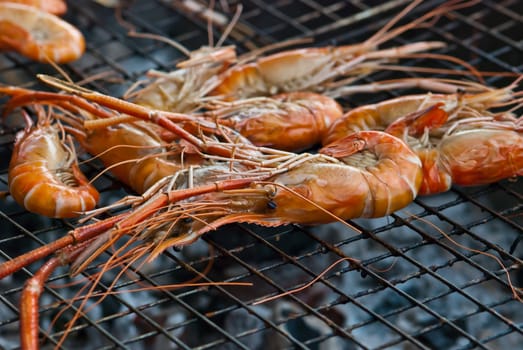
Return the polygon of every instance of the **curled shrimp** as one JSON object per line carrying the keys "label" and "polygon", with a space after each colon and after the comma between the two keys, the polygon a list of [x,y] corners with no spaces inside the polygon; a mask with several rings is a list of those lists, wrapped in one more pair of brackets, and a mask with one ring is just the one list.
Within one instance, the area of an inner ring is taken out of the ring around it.
{"label": "curled shrimp", "polygon": [[55,15],[63,15],[67,11],[67,7],[66,3],[62,0],[0,0],[0,2],[4,2],[17,3],[35,7]]}
{"label": "curled shrimp", "polygon": [[327,144],[344,137],[352,133],[363,130],[384,130],[397,120],[406,115],[413,114],[422,111],[428,107],[439,103],[450,115],[451,120],[461,115],[473,113],[480,114],[507,101],[513,99],[512,85],[506,88],[496,89],[491,89],[484,87],[482,92],[470,93],[461,92],[446,94],[426,94],[402,96],[377,103],[358,107],[347,112],[342,117],[335,120],[323,138],[322,143]]}
{"label": "curled shrimp", "polygon": [[253,98],[225,104],[217,104],[218,109],[204,114],[216,119],[217,123],[228,126],[237,131],[256,145],[271,147],[282,150],[293,151],[299,151],[310,148],[321,141],[331,124],[336,120],[341,117],[343,112],[341,107],[335,100],[319,94],[304,92],[295,92],[277,95],[270,98]]}
{"label": "curled shrimp", "polygon": [[6,2],[0,3],[0,50],[13,50],[33,60],[44,62],[52,61],[56,63],[66,63],[78,59],[83,53],[85,49],[85,41],[83,36],[80,31],[68,23],[56,16],[31,6],[21,4]]}
{"label": "curled shrimp", "polygon": [[[284,161],[277,163],[272,169],[262,172],[259,167],[256,176],[247,169],[237,168],[233,171],[225,165],[217,165],[180,172],[165,181],[166,186],[161,188],[147,200],[135,207],[137,213],[143,213],[132,228],[115,230],[113,235],[102,237],[100,246],[92,245],[93,250],[86,253],[84,258],[89,259],[97,255],[122,235],[127,234],[137,238],[155,241],[151,259],[169,246],[183,246],[193,242],[204,233],[231,222],[245,222],[268,226],[276,226],[293,223],[304,224],[317,224],[362,217],[379,217],[387,215],[410,204],[415,197],[422,180],[421,163],[418,157],[398,138],[380,131],[362,131],[321,149],[319,154],[297,154],[287,153]],[[173,195],[193,191],[194,195],[183,198]],[[233,184],[241,184],[237,189],[223,186]],[[195,192],[199,189],[208,190]]]}
{"label": "curled shrimp", "polygon": [[[288,50],[238,63],[225,71],[221,77],[221,82],[210,94],[214,96],[220,96],[225,99],[234,100],[257,96],[270,96],[281,92],[302,91],[311,91],[323,93],[338,86],[333,82],[343,77],[343,84],[347,84],[357,80],[373,71],[386,67],[385,63],[404,57],[410,57],[419,52],[443,47],[445,44],[441,42],[420,42],[387,49],[378,49],[378,46],[411,29],[425,24],[431,19],[455,9],[469,6],[471,2],[451,2],[443,5],[407,24],[391,29],[405,14],[421,2],[414,1],[374,35],[362,43],[342,46],[334,46]],[[444,59],[440,54],[437,58]]]}
{"label": "curled shrimp", "polygon": [[405,140],[418,155],[422,161],[424,174],[420,194],[434,194],[449,190],[452,184],[464,186],[473,186],[493,183],[504,179],[523,175],[523,134],[520,120],[509,113],[496,114],[484,112],[478,115],[463,117],[457,120],[449,121],[449,114],[444,108],[443,103],[438,103],[419,113],[404,116],[389,126],[386,131]]}
{"label": "curled shrimp", "polygon": [[97,203],[99,197],[98,193],[81,172],[77,164],[72,141],[68,145],[60,139],[60,129],[58,125],[51,122],[50,118],[44,116],[42,109],[38,115],[39,119],[37,125],[33,126],[30,118],[25,113],[27,124],[26,128],[17,134],[8,173],[9,191],[15,200],[29,211],[50,217],[59,218],[65,218],[78,216],[83,212],[93,209]]}

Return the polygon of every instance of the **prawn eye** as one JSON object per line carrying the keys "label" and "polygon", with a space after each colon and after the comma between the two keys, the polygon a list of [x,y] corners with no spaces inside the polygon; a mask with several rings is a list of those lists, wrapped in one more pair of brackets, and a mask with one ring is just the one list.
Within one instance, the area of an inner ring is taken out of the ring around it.
{"label": "prawn eye", "polygon": [[267,202],[267,206],[269,210],[270,209],[273,210],[277,208],[277,206],[276,202],[275,202],[271,200]]}

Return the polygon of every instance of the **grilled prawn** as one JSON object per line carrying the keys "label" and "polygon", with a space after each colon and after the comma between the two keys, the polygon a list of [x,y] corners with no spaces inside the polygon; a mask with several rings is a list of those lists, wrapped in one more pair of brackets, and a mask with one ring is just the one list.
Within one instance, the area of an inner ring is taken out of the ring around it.
{"label": "grilled prawn", "polygon": [[[424,23],[430,19],[457,9],[469,6],[467,2],[450,2],[439,7],[418,18],[410,23],[394,28],[393,27],[405,14],[421,2],[414,1],[369,39],[361,43],[350,45],[307,48],[283,51],[268,56],[256,57],[246,62],[241,61],[221,74],[220,82],[209,94],[229,100],[237,100],[250,97],[275,95],[282,92],[301,91],[310,91],[324,93],[339,86],[335,82],[341,78],[343,85],[351,83],[372,72],[386,67],[386,63],[391,62],[403,57],[411,57],[417,53],[443,47],[445,44],[441,42],[421,42],[385,49],[378,49],[378,46],[403,33]],[[438,55],[438,59],[445,59],[443,55]]]}
{"label": "grilled prawn", "polygon": [[[165,179],[166,186],[137,208],[137,213],[147,213],[140,216],[140,222],[135,224],[141,235],[133,231],[135,227],[115,232],[118,237],[127,234],[155,241],[153,257],[169,246],[182,246],[191,243],[204,233],[231,222],[245,222],[268,226],[275,226],[293,223],[304,224],[318,224],[359,217],[378,217],[387,215],[408,205],[415,198],[422,180],[421,161],[400,139],[386,133],[375,131],[363,131],[322,148],[319,155],[288,153],[284,161],[274,165],[272,169],[254,174],[246,169],[231,168],[223,165],[199,168],[178,173],[171,180]],[[175,194],[190,190],[194,195],[181,198]],[[98,252],[103,251],[109,244],[106,237]],[[239,188],[229,187],[223,191],[224,185],[239,184]],[[95,256],[94,252],[89,252],[88,256]],[[112,243],[116,236],[111,236]]]}
{"label": "grilled prawn", "polygon": [[421,112],[429,107],[439,103],[449,114],[451,119],[460,118],[460,116],[480,115],[495,107],[513,99],[512,85],[506,88],[496,89],[489,89],[485,87],[483,92],[467,93],[460,92],[448,94],[426,94],[402,96],[374,104],[361,106],[347,112],[342,117],[335,120],[323,138],[322,143],[327,144],[344,137],[352,133],[363,130],[384,130],[397,120],[407,115]]}
{"label": "grilled prawn", "polygon": [[333,122],[342,116],[342,108],[335,100],[319,94],[304,92],[295,92],[277,95],[270,98],[253,98],[230,103],[217,104],[217,109],[204,114],[220,124],[228,126],[237,131],[256,145],[296,152],[311,148],[320,142]]}
{"label": "grilled prawn", "polygon": [[523,175],[523,130],[520,120],[507,113],[503,114],[484,113],[480,115],[469,116],[450,121],[450,115],[444,108],[443,104],[435,104],[422,112],[402,117],[388,127],[385,131],[403,139],[415,151],[422,161],[424,174],[420,194],[434,194],[449,190],[452,184],[467,186],[483,185],[514,177]]}
{"label": "grilled prawn", "polygon": [[78,166],[72,143],[66,144],[60,137],[61,130],[58,125],[43,115],[41,110],[37,124],[33,126],[30,118],[26,116],[27,125],[25,129],[17,134],[13,152],[9,167],[8,178],[9,190],[14,199],[28,210],[45,216],[59,218],[75,217],[86,211],[93,209],[97,203],[99,197],[98,193],[81,172]]}
{"label": "grilled prawn", "polygon": [[56,16],[31,6],[21,4],[6,2],[0,2],[0,50],[13,50],[33,60],[44,62],[66,63],[78,59],[83,53],[85,49],[85,41],[83,36],[80,31],[68,23]]}

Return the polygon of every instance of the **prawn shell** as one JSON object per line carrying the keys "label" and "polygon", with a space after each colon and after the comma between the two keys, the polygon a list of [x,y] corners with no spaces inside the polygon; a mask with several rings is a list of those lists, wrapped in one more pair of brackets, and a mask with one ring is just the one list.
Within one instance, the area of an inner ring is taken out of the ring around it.
{"label": "prawn shell", "polygon": [[[324,147],[318,152],[329,155],[329,150],[339,142],[351,149],[354,142],[363,141],[366,150],[373,153],[376,158],[375,163],[359,165],[360,161],[356,161],[358,171],[362,177],[362,182],[367,186],[364,210],[355,215],[349,211],[349,216],[340,216],[344,218],[365,217],[369,218],[384,216],[403,208],[412,202],[417,195],[423,179],[422,164],[418,156],[401,139],[379,131],[362,131],[348,136],[334,143]],[[349,184],[339,191],[345,193],[346,198],[351,198],[354,194]],[[354,163],[351,155],[346,158],[340,158],[345,162]],[[331,191],[336,191],[335,187]]]}
{"label": "prawn shell", "polygon": [[0,3],[4,2],[24,4],[24,5],[31,6],[38,8],[46,12],[56,15],[61,15],[65,14],[67,10],[67,6],[64,0],[0,0]]}
{"label": "prawn shell", "polygon": [[70,182],[74,180],[74,184],[67,184],[58,178],[57,172],[61,172],[66,165],[70,155],[62,145],[56,130],[52,125],[27,129],[18,133],[15,141],[15,145],[9,167],[8,176],[9,190],[15,201],[31,212],[55,218],[63,218],[76,217],[82,212],[93,209],[98,202],[99,194],[79,169],[76,163],[71,163],[70,174]]}
{"label": "prawn shell", "polygon": [[163,159],[154,159],[150,158],[139,162],[132,168],[129,178],[129,183],[132,188],[139,193],[144,193],[147,189],[153,185],[159,180],[174,174],[183,168],[182,165]]}
{"label": "prawn shell", "polygon": [[340,118],[333,122],[328,131],[321,142],[326,145],[353,133],[364,130],[376,130],[383,131],[391,124],[400,118],[415,112],[424,104],[452,98],[444,95],[414,95],[404,96],[384,101],[376,104],[360,106],[349,111]]}
{"label": "prawn shell", "polygon": [[[358,170],[351,171],[343,170],[336,164],[307,164],[278,176],[275,182],[292,190],[281,189],[271,201],[276,204],[276,210],[270,215],[288,222],[298,222],[302,224],[313,224],[328,223],[333,221],[332,215],[322,211],[314,203],[321,204],[322,208],[344,219],[359,217],[366,211],[367,201],[369,193],[364,176]],[[300,197],[307,198],[304,202]]]}
{"label": "prawn shell", "polygon": [[453,183],[464,186],[482,185],[491,183],[523,174],[523,136],[521,132],[509,130],[485,129],[474,129],[458,132],[443,139],[438,147],[442,164],[451,175]]}
{"label": "prawn shell", "polygon": [[[363,217],[371,218],[385,216],[410,204],[416,196],[423,179],[420,160],[403,141],[391,135],[376,131],[362,131],[340,140],[323,148],[319,152],[337,158],[339,162],[320,160],[303,164],[275,177],[273,181],[281,186],[271,201],[275,208],[262,219],[264,225],[280,225],[286,223],[315,224],[334,222],[333,214],[342,219],[349,219]],[[366,150],[375,154],[376,159],[366,164],[362,162],[360,156],[365,154]],[[364,140],[364,150],[353,150],[353,142]],[[364,151],[358,155],[350,154]]]}
{"label": "prawn shell", "polygon": [[[156,129],[144,123],[135,123],[131,124],[121,124],[87,131],[86,137],[76,137],[84,149],[92,155],[96,155],[113,174],[122,182],[126,184],[138,193],[142,193],[159,180],[175,173],[184,167],[181,161],[177,163],[178,157],[172,160],[156,153],[166,152],[160,138],[151,131]],[[200,157],[194,158],[184,159],[186,164],[196,164],[202,161]]]}
{"label": "prawn shell", "polygon": [[50,60],[56,63],[65,63],[73,61],[79,58],[85,52],[85,40],[81,32],[73,26],[54,15],[43,11],[31,6],[15,3],[0,3],[0,49],[9,49],[14,50],[27,57],[33,60],[46,63]]}
{"label": "prawn shell", "polygon": [[319,143],[331,124],[343,114],[342,108],[335,100],[319,94],[304,92],[296,92],[277,95],[271,97],[275,100],[283,102],[282,109],[263,112],[263,106],[261,106],[262,112],[253,116],[239,117],[237,121],[233,121],[229,126],[236,130],[254,144],[258,146],[264,146],[289,151],[301,151],[310,148]]}
{"label": "prawn shell", "polygon": [[56,183],[53,176],[48,170],[49,165],[48,162],[40,161],[14,167],[9,173],[10,192],[14,199],[25,207],[28,211],[54,218],[67,218],[76,217],[83,212],[93,209],[96,205],[99,198],[99,194],[92,186],[88,185],[88,181],[83,174],[81,174],[77,166],[73,165],[74,178],[82,185],[68,189],[64,189],[62,184]]}
{"label": "prawn shell", "polygon": [[235,66],[224,72],[221,77],[221,82],[209,95],[219,95],[229,100],[233,100],[257,96],[266,96],[288,91],[299,89],[299,82],[308,78],[316,73],[332,61],[332,56],[333,48],[329,47],[325,48],[309,48],[286,51],[259,58],[256,62]]}

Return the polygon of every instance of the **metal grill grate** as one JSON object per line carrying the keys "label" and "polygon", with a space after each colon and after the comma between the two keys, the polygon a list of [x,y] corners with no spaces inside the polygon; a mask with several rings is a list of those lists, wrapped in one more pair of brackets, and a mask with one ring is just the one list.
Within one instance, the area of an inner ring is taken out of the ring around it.
{"label": "metal grill grate", "polygon": [[[287,226],[269,230],[252,225],[231,225],[209,234],[180,252],[169,251],[140,271],[122,277],[113,288],[123,293],[112,294],[99,303],[95,297],[88,302],[88,311],[72,329],[63,348],[224,348],[397,349],[426,348],[465,349],[517,348],[523,341],[521,304],[512,298],[506,274],[494,258],[506,265],[514,285],[523,286],[522,261],[523,189],[520,179],[475,188],[454,188],[446,194],[419,198],[406,209],[382,219],[351,221],[365,233],[358,235],[340,223],[315,227]],[[237,45],[239,52],[292,38],[315,37],[314,45],[343,44],[362,41],[374,33],[408,2],[395,0],[386,2],[290,0],[271,1],[244,0],[241,19],[225,43]],[[114,11],[90,1],[72,1],[66,18],[86,35],[87,51],[81,60],[63,67],[73,80],[80,81],[102,72],[112,72],[112,79],[94,81],[89,87],[118,96],[150,69],[169,70],[184,55],[164,43],[128,37],[124,28],[116,21]],[[485,71],[522,72],[523,44],[521,6],[520,0],[486,1],[440,19],[435,26],[410,32],[392,41],[394,45],[416,40],[442,40],[449,44],[441,53],[453,54]],[[124,8],[122,15],[136,30],[170,37],[192,50],[208,43],[207,24],[198,13],[179,12],[167,1],[136,1]],[[62,236],[76,222],[46,219],[24,211],[8,197],[0,201],[0,262]],[[53,275],[47,286],[40,313],[44,347],[54,347],[75,307],[65,312],[52,328],[49,323],[85,283],[69,287],[62,286],[72,282],[65,269]],[[18,301],[23,283],[39,266],[35,264],[0,282],[0,349],[18,348]],[[51,68],[10,53],[0,55],[0,82],[14,85],[35,84],[36,73],[56,74]],[[254,287],[216,287],[130,292],[145,283],[155,286],[184,282],[197,275],[211,265],[200,281],[238,281],[254,283]],[[0,190],[7,190],[7,168],[17,123],[4,128],[0,136]],[[255,301],[305,285],[335,260],[350,257],[359,261],[338,265],[305,291],[264,304],[252,305]],[[102,191],[102,204],[110,202],[128,191],[107,173],[95,183]],[[341,100],[345,107],[375,102],[401,92],[358,95]],[[367,82],[417,74],[381,72],[367,78]],[[426,1],[408,16],[413,18],[442,2]],[[107,275],[95,290],[107,291],[117,273]],[[96,163],[85,164],[87,175],[94,176],[101,168]],[[491,77],[486,82],[500,87],[509,81],[499,77]],[[232,14],[220,1],[216,9],[231,19]],[[449,63],[433,62],[434,67],[456,69]],[[237,2],[229,2],[230,9],[234,9]],[[221,33],[215,26],[215,37]]]}

